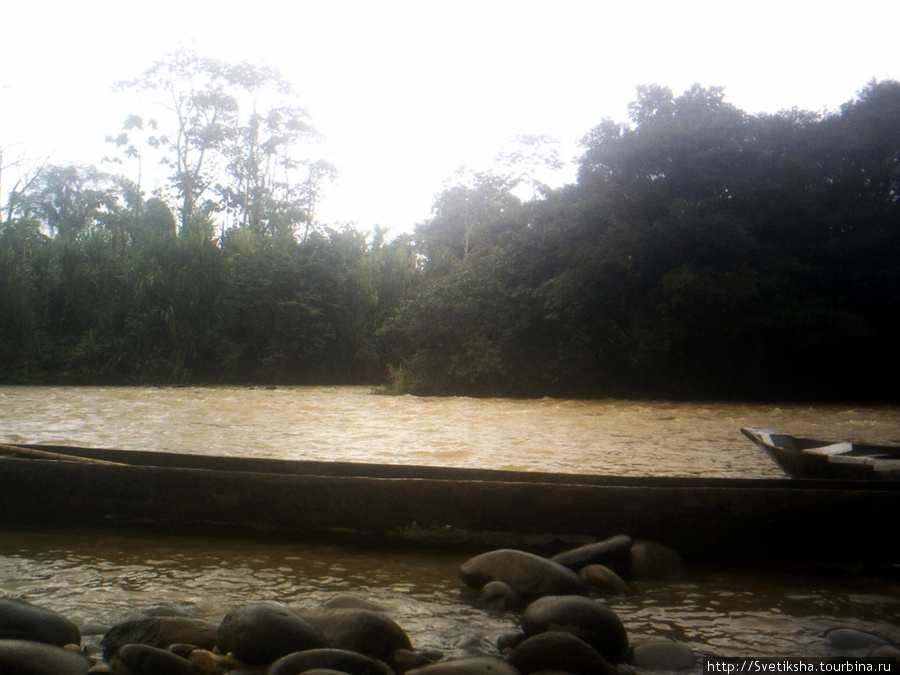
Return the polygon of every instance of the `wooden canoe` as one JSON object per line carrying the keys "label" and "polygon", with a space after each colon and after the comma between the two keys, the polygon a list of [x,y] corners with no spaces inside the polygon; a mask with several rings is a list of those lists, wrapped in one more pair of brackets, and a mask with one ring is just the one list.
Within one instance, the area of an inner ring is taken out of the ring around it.
{"label": "wooden canoe", "polygon": [[501,547],[552,550],[622,533],[668,544],[689,560],[745,562],[786,561],[897,563],[894,524],[900,511],[900,491],[895,483],[870,481],[693,478],[685,477],[626,477],[337,462],[301,461],[38,445],[0,447],[0,526],[109,527],[244,537],[268,536],[478,550]]}
{"label": "wooden canoe", "polygon": [[795,437],[780,431],[768,428],[741,428],[742,433],[766,452],[785,473],[794,478],[866,480],[900,480],[900,447],[829,441]]}

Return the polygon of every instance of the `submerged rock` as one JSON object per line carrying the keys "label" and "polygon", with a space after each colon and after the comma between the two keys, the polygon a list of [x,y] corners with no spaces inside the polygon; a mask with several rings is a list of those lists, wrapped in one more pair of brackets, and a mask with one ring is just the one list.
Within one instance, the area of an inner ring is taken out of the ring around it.
{"label": "submerged rock", "polygon": [[835,628],[827,631],[825,636],[828,644],[837,649],[844,650],[869,650],[882,645],[886,645],[888,641],[874,634],[856,629],[848,628]]}
{"label": "submerged rock", "polygon": [[663,670],[670,671],[693,667],[696,663],[696,658],[692,650],[687,645],[670,641],[660,640],[645,643],[634,647],[632,651],[631,662],[635,667],[650,670]]}

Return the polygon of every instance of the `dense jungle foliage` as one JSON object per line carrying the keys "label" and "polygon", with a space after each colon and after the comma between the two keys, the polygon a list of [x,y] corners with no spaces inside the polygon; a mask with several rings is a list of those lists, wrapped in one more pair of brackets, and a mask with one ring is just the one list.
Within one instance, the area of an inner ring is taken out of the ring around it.
{"label": "dense jungle foliage", "polygon": [[[160,97],[172,126],[132,114],[112,142],[122,163],[121,176],[89,166],[39,166],[9,190],[0,225],[0,381],[7,383],[386,383],[386,390],[426,394],[851,399],[895,401],[900,364],[895,331],[900,305],[900,82],[872,82],[838,111],[748,114],[725,102],[722,89],[696,86],[677,97],[664,86],[639,86],[628,124],[604,120],[585,135],[575,183],[553,190],[535,181],[527,167],[549,161],[535,142],[534,156],[496,171],[467,177],[438,195],[432,217],[396,239],[316,222],[315,200],[333,167],[308,158],[317,138],[302,109],[285,105],[243,111],[246,94],[291,91],[276,72],[247,65],[232,66],[181,52],[159,62],[139,80],[123,84]],[[171,177],[165,189],[146,199],[140,183],[141,157],[161,157]],[[533,192],[521,200],[523,181]]]}

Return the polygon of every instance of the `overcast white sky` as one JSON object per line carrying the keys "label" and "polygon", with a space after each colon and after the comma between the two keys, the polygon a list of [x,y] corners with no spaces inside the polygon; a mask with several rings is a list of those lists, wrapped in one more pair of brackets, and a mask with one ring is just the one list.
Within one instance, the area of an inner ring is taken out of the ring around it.
{"label": "overcast white sky", "polygon": [[377,224],[404,231],[429,216],[436,192],[461,164],[484,170],[515,134],[551,134],[575,149],[575,142],[605,116],[623,122],[638,84],[663,84],[680,93],[695,83],[724,86],[727,100],[750,113],[796,107],[813,110],[835,110],[872,79],[900,79],[900,0],[859,0],[837,3],[801,0],[743,2],[683,0],[629,2],[596,0],[305,0],[105,2],[95,0],[56,2],[32,0],[3,6],[0,46],[0,146],[5,147],[5,164],[18,155],[60,163],[97,163],[108,150],[102,139],[119,131],[125,113],[136,112],[133,101],[110,90],[115,81],[136,78],[158,59],[181,46],[192,46],[205,56],[277,67],[297,88],[315,126],[327,136],[327,156],[339,167],[339,181],[320,210],[319,219],[331,224],[351,222],[366,230]]}

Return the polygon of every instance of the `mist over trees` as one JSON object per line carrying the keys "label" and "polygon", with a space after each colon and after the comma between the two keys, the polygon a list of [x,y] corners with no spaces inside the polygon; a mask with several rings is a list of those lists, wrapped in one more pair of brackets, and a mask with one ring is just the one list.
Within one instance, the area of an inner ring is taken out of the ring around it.
{"label": "mist over trees", "polygon": [[[679,95],[660,85],[639,86],[626,123],[604,119],[585,134],[575,182],[553,190],[540,182],[540,170],[561,163],[549,138],[528,136],[491,171],[458,176],[436,199],[432,217],[400,237],[317,222],[314,205],[335,169],[317,155],[318,134],[278,72],[246,64],[229,64],[178,51],[123,87],[146,95],[159,115],[131,114],[108,142],[117,164],[102,167],[35,165],[14,185],[5,184],[0,231],[0,381],[7,383],[253,384],[386,384],[386,390],[423,394],[847,399],[895,401],[900,362],[893,331],[900,305],[900,82],[871,82],[837,112],[792,111],[750,115],[725,102],[722,88],[695,86]],[[164,188],[147,197],[141,178],[160,161],[168,175]]]}

